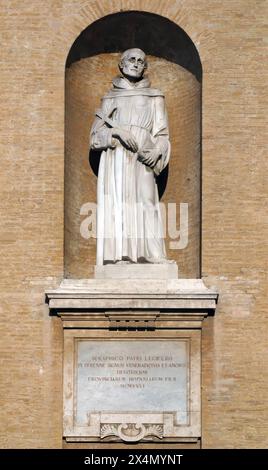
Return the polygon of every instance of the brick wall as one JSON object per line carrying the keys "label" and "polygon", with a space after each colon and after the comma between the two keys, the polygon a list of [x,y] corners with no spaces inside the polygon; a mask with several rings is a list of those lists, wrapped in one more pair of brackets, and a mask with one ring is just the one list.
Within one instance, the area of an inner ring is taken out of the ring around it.
{"label": "brick wall", "polygon": [[64,80],[65,62],[70,46],[83,29],[102,16],[122,10],[143,10],[166,16],[185,30],[198,48],[203,67],[203,203],[202,258],[203,276],[207,285],[216,287],[221,295],[216,317],[206,321],[203,337],[203,447],[267,447],[268,426],[267,369],[267,314],[266,286],[267,220],[266,215],[265,146],[267,138],[263,129],[267,120],[265,104],[265,81],[267,74],[265,59],[265,37],[266,2],[262,0],[231,0],[224,2],[218,0],[138,1],[40,0],[37,7],[33,0],[11,0],[0,5],[3,61],[0,83],[2,96],[1,119],[1,140],[0,207],[3,221],[0,230],[2,276],[1,281],[1,438],[0,447],[61,447],[61,401],[62,341],[61,326],[58,320],[49,316],[44,301],[44,290],[58,284],[63,275]]}

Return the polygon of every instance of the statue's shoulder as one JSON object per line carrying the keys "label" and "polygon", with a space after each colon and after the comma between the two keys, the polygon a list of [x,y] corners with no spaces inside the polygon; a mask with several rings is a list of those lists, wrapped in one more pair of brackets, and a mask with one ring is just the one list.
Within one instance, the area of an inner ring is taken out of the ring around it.
{"label": "statue's shoulder", "polygon": [[118,76],[113,79],[113,86],[107,94],[102,99],[110,99],[124,97],[146,96],[151,97],[164,97],[163,92],[156,88],[151,88],[149,78],[145,77],[141,80],[134,86],[124,77]]}

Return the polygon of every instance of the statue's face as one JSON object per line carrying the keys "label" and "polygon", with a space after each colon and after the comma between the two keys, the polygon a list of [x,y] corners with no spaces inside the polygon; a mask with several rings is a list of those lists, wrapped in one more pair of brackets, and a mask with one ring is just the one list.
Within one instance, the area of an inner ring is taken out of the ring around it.
{"label": "statue's face", "polygon": [[136,50],[129,50],[129,52],[123,60],[121,64],[121,70],[124,76],[132,78],[136,78],[138,79],[142,77],[145,69],[146,64],[145,55],[142,51]]}

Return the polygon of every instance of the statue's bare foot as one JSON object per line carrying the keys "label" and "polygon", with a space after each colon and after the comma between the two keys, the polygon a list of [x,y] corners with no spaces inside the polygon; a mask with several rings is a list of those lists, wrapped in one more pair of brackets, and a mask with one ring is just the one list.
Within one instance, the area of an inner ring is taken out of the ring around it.
{"label": "statue's bare foot", "polygon": [[140,258],[139,262],[153,264],[174,264],[175,262],[174,260],[170,260],[166,258],[150,258],[145,257],[141,259]]}
{"label": "statue's bare foot", "polygon": [[104,265],[122,265],[133,264],[134,262],[132,260],[127,257],[123,257],[122,259],[114,260],[104,260]]}
{"label": "statue's bare foot", "polygon": [[131,259],[127,257],[122,257],[124,258],[115,261],[114,264],[119,265],[123,265],[132,264],[134,263]]}

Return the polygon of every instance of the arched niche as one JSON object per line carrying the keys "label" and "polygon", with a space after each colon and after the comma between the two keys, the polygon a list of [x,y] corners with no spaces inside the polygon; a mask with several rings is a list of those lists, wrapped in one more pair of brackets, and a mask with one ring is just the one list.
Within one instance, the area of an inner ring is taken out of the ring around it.
{"label": "arched niche", "polygon": [[80,214],[81,207],[88,203],[96,203],[96,190],[97,178],[89,161],[89,133],[95,111],[99,106],[101,97],[110,89],[112,78],[118,74],[117,62],[122,51],[132,47],[139,47],[147,53],[149,65],[148,73],[153,87],[160,88],[165,94],[169,120],[170,136],[172,151],[169,167],[161,176],[159,182],[159,189],[168,214],[168,203],[177,203],[177,229],[180,229],[179,211],[181,203],[188,203],[188,245],[182,249],[172,249],[168,223],[166,243],[168,257],[178,263],[180,277],[189,278],[200,277],[201,174],[201,94],[202,68],[198,52],[188,35],[176,24],[161,16],[143,12],[131,11],[113,14],[102,18],[88,26],[77,38],[70,49],[66,62],[65,157],[65,257],[65,277],[76,278],[93,278],[96,250],[96,239],[92,238],[86,239],[81,236],[80,227],[86,215]]}

